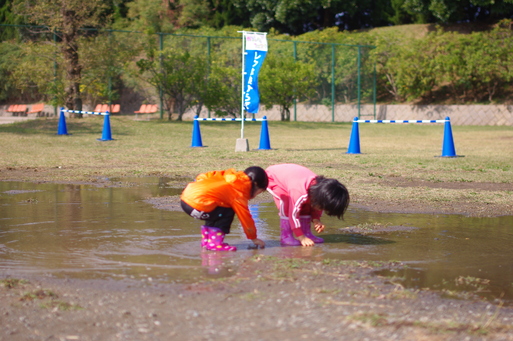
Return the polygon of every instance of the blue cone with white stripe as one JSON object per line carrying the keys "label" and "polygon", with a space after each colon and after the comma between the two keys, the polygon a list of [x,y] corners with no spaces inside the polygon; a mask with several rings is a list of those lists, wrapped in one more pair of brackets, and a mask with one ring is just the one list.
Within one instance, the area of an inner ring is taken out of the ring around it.
{"label": "blue cone with white stripe", "polygon": [[361,154],[360,149],[359,127],[358,124],[358,117],[355,117],[353,121],[352,130],[349,144],[347,154]]}
{"label": "blue cone with white stripe", "polygon": [[193,123],[192,142],[191,147],[203,147],[200,129],[199,121],[197,120],[198,116],[195,116]]}
{"label": "blue cone with white stripe", "polygon": [[452,133],[452,129],[450,123],[450,118],[446,116],[446,120],[444,128],[444,135],[443,140],[442,153],[441,157],[457,157]]}

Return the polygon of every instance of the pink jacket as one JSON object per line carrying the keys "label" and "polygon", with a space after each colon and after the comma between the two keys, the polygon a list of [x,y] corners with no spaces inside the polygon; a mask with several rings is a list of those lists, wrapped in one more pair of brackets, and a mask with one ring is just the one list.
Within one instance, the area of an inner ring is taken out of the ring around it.
{"label": "pink jacket", "polygon": [[304,215],[311,215],[312,219],[321,219],[322,211],[313,209],[310,204],[308,193],[308,189],[315,181],[317,175],[307,168],[296,164],[279,164],[268,167],[266,170],[269,180],[269,184],[267,189],[273,196],[281,218],[288,218],[294,235],[297,237],[304,235],[301,229],[299,218],[302,211]]}

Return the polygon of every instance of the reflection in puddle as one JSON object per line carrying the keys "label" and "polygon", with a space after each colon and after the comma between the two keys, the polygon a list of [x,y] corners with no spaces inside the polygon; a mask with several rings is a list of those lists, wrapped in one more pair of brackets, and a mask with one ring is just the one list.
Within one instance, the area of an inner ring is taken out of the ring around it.
{"label": "reflection in puddle", "polygon": [[[408,264],[407,268],[394,271],[380,271],[379,275],[389,276],[406,287],[438,289],[447,293],[471,291],[484,297],[495,298],[501,297],[513,303],[513,216],[490,218],[471,218],[455,215],[383,214],[350,208],[343,222],[326,216],[325,244],[311,248],[281,247],[279,243],[279,220],[274,204],[267,203],[250,206],[259,230],[259,237],[267,242],[264,250],[247,249],[252,243],[247,240],[240,227],[235,226],[226,241],[238,247],[238,252],[220,253],[202,251],[200,247],[199,221],[188,218],[185,213],[159,209],[146,202],[147,198],[178,195],[182,190],[169,187],[165,178],[113,179],[125,187],[101,188],[85,185],[37,184],[14,182],[0,182],[0,270],[3,276],[20,277],[26,274],[38,274],[80,279],[118,279],[133,278],[147,281],[188,282],[207,277],[226,277],[234,274],[242,261],[258,254],[318,261],[326,259],[379,261],[400,261]],[[392,228],[380,233],[359,233],[354,229],[344,229],[372,223],[385,226],[406,228]]]}

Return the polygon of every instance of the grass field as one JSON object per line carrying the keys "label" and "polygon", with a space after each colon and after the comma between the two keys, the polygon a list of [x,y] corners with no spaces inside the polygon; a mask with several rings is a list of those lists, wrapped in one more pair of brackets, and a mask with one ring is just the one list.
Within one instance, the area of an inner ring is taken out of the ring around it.
{"label": "grass field", "polygon": [[[100,178],[143,176],[167,176],[182,184],[192,179],[198,173],[209,170],[231,168],[241,170],[251,165],[267,166],[278,163],[298,163],[308,167],[318,174],[337,178],[349,188],[354,202],[367,198],[392,201],[407,198],[429,202],[445,202],[456,200],[503,204],[512,202],[513,166],[513,127],[498,126],[451,126],[457,154],[463,157],[441,158],[444,124],[359,124],[361,155],[346,154],[352,123],[269,122],[269,131],[272,150],[258,150],[261,126],[260,122],[245,124],[244,138],[248,138],[251,150],[247,152],[235,152],[236,139],[241,137],[241,124],[236,122],[200,122],[203,148],[191,148],[193,122],[135,121],[128,117],[113,116],[110,121],[113,141],[98,141],[102,136],[103,118],[93,117],[66,120],[69,135],[56,135],[58,119],[40,119],[0,126],[0,180],[93,182]],[[478,183],[504,184],[507,190],[474,191],[470,185],[466,190],[445,188],[391,186],[387,181],[463,184]]]}

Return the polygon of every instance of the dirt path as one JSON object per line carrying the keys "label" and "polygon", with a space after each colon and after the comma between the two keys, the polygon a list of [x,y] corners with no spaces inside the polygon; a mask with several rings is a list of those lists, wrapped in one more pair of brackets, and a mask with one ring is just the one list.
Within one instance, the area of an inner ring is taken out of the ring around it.
{"label": "dirt path", "polygon": [[227,279],[207,281],[190,285],[149,284],[135,281],[122,283],[41,279],[31,279],[29,284],[13,284],[12,288],[0,287],[0,340],[313,340],[513,340],[513,309],[480,301],[444,299],[434,292],[408,290],[390,280],[371,275],[372,270],[401,266],[397,264],[370,265],[364,262],[348,264],[325,264],[295,260],[283,260],[256,256],[241,265],[237,274]]}

